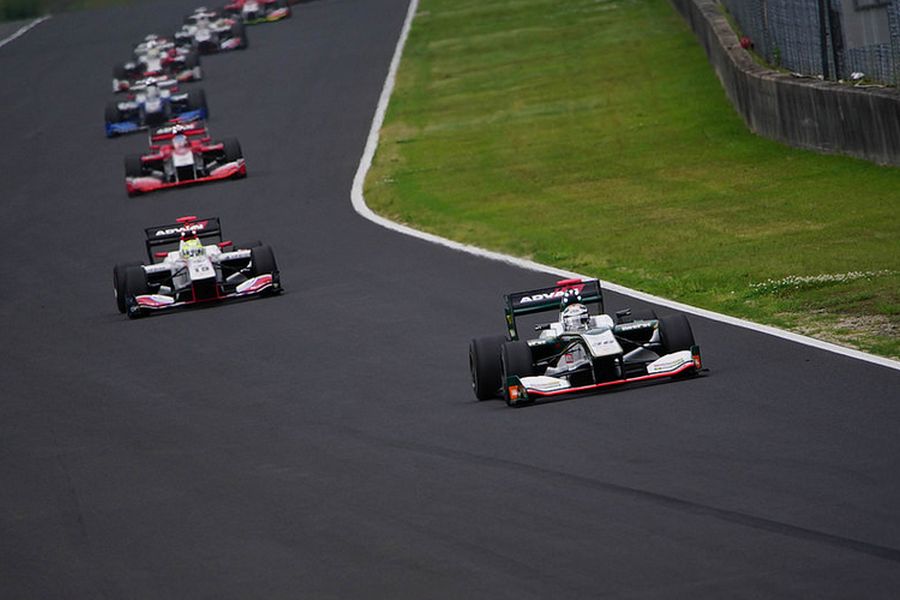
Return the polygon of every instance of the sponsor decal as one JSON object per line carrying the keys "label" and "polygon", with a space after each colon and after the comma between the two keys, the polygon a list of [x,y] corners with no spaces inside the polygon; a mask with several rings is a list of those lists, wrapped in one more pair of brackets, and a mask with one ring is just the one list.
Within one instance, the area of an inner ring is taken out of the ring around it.
{"label": "sponsor decal", "polygon": [[530,296],[524,296],[519,300],[519,304],[525,304],[552,300],[561,299],[567,296],[580,295],[584,288],[584,284],[576,284],[563,287],[559,287],[548,293],[537,293]]}
{"label": "sponsor decal", "polygon": [[159,229],[153,234],[156,236],[168,236],[176,234],[189,233],[193,233],[204,230],[209,222],[207,221],[199,221],[195,222],[187,223],[181,226],[163,229]]}
{"label": "sponsor decal", "polygon": [[646,329],[651,327],[651,322],[647,320],[643,320],[636,323],[628,324],[620,324],[615,327],[616,330],[622,332],[630,331],[640,329]]}

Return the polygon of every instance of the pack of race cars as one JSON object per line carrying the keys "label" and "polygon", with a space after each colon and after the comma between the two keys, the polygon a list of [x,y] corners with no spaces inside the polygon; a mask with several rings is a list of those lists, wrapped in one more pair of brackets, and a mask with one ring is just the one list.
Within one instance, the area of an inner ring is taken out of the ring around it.
{"label": "pack of race cars", "polygon": [[[128,154],[124,160],[126,193],[131,197],[167,189],[247,176],[247,167],[239,141],[234,138],[213,139],[205,123],[210,114],[203,88],[181,86],[203,79],[201,55],[244,49],[248,46],[246,25],[278,21],[291,16],[291,8],[282,0],[235,0],[217,11],[201,7],[184,18],[182,27],[169,37],[150,34],[134,46],[131,58],[113,67],[112,92],[117,96],[106,104],[105,133],[109,138],[148,130],[149,148],[142,153]],[[238,244],[223,239],[219,218],[179,217],[174,224],[145,228],[147,261],[118,263],[112,270],[117,309],[131,318],[206,303],[276,294],[282,291],[273,249],[258,242]]]}
{"label": "pack of race cars", "polygon": [[[501,397],[510,406],[525,406],[539,400],[596,392],[633,383],[692,377],[702,372],[701,352],[685,315],[658,316],[652,311],[620,311],[613,315],[603,314],[603,295],[598,279],[564,279],[549,287],[504,295],[506,334],[474,338],[469,343],[469,365],[473,390],[478,401]],[[184,18],[184,24],[170,39],[152,34],[135,46],[130,60],[114,67],[113,92],[120,95],[106,106],[106,133],[108,138],[149,129],[149,150],[125,156],[125,185],[129,197],[166,189],[247,176],[247,167],[237,138],[213,139],[206,125],[209,111],[203,89],[180,90],[182,84],[202,80],[201,55],[244,49],[249,45],[245,25],[277,21],[292,15],[284,0],[234,0],[217,12],[201,7]],[[237,244],[223,238],[219,218],[186,216],[173,223],[145,228],[146,261],[118,263],[112,270],[117,309],[131,319],[190,306],[277,294],[283,291],[273,250],[260,242]],[[533,325],[536,337],[520,338],[520,318],[548,312],[558,313],[554,320]]]}

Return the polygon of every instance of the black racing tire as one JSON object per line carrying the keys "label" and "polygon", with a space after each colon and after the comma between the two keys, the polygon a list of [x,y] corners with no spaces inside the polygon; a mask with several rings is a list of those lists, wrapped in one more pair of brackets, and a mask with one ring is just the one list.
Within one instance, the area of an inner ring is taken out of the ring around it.
{"label": "black racing tire", "polygon": [[241,39],[240,43],[238,47],[245,50],[248,46],[248,40],[245,26],[243,22],[238,21],[233,24],[231,28],[231,32],[232,36]]}
{"label": "black racing tire", "polygon": [[691,327],[685,315],[681,314],[663,316],[659,320],[659,329],[663,353],[666,354],[684,350],[690,350],[695,344],[694,338]]}
{"label": "black racing tire", "polygon": [[105,121],[107,124],[120,122],[122,120],[121,116],[121,112],[118,106],[118,101],[113,100],[107,103],[105,110]]}
{"label": "black racing tire", "polygon": [[504,335],[498,335],[471,339],[469,346],[469,364],[473,390],[477,399],[482,401],[498,397],[502,384],[501,378],[500,349],[506,339]]}
{"label": "black racing tire", "polygon": [[184,67],[187,69],[192,69],[200,65],[200,55],[196,50],[192,50],[184,55]]}
{"label": "black racing tire", "polygon": [[129,304],[134,302],[136,297],[140,295],[149,294],[150,290],[146,271],[140,266],[133,266],[127,268],[125,272],[125,302],[128,318],[136,318],[143,316],[141,310],[128,310]]}
{"label": "black racing tire", "polygon": [[141,159],[141,155],[134,154],[130,155],[126,155],[124,159],[125,173],[127,177],[139,177],[143,176],[143,164]]}
{"label": "black racing tire", "polygon": [[127,269],[133,267],[140,266],[142,263],[136,261],[132,262],[121,263],[114,266],[113,271],[113,280],[117,307],[120,313],[126,313],[126,302],[125,300],[127,292],[125,284]]}
{"label": "black racing tire", "polygon": [[209,116],[209,110],[205,92],[202,88],[188,91],[187,101],[189,110],[198,110],[202,109],[205,113],[207,119]]}
{"label": "black racing tire", "polygon": [[223,146],[223,151],[226,162],[232,162],[244,157],[243,156],[242,151],[239,141],[235,138],[226,138],[222,140]]}
{"label": "black racing tire", "polygon": [[272,273],[277,279],[278,270],[276,261],[271,247],[264,245],[254,247],[250,248],[251,254],[251,261],[250,272],[252,276]]}
{"label": "black racing tire", "polygon": [[[523,377],[532,376],[535,371],[532,352],[526,341],[512,341],[504,343],[501,349],[500,355],[501,369],[501,379],[503,391],[503,396],[507,404],[511,406],[513,405],[508,395],[506,384],[507,378],[512,376]],[[517,405],[522,403],[520,400]]]}
{"label": "black racing tire", "polygon": [[[226,138],[222,140],[223,148],[223,154],[225,162],[233,162],[243,158],[243,153],[239,141],[235,138]],[[238,171],[231,176],[232,179],[239,179],[247,177],[246,170],[242,171]]]}

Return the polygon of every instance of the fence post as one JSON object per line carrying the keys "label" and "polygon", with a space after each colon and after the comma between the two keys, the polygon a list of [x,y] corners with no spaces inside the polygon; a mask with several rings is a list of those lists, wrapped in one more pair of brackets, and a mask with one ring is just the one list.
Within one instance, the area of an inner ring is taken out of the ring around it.
{"label": "fence post", "polygon": [[820,39],[820,46],[822,73],[823,79],[826,80],[830,79],[828,63],[828,45],[827,38],[828,32],[827,17],[826,0],[818,0],[819,29]]}

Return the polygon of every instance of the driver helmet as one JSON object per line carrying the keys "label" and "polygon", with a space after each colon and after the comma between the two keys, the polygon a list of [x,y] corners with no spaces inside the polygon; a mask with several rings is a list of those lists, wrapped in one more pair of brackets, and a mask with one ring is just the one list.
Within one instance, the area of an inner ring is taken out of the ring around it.
{"label": "driver helmet", "polygon": [[175,150],[182,150],[186,148],[188,144],[186,136],[181,133],[177,133],[172,139],[172,144]]}
{"label": "driver helmet", "polygon": [[188,239],[182,239],[180,246],[180,254],[183,259],[188,259],[204,255],[204,248],[201,242],[197,237]]}
{"label": "driver helmet", "polygon": [[561,312],[560,318],[563,325],[564,331],[586,331],[590,323],[590,315],[586,306],[579,302],[575,302],[565,307]]}
{"label": "driver helmet", "polygon": [[160,92],[158,87],[154,84],[151,84],[146,87],[145,93],[147,99],[152,100],[156,99],[160,96]]}

